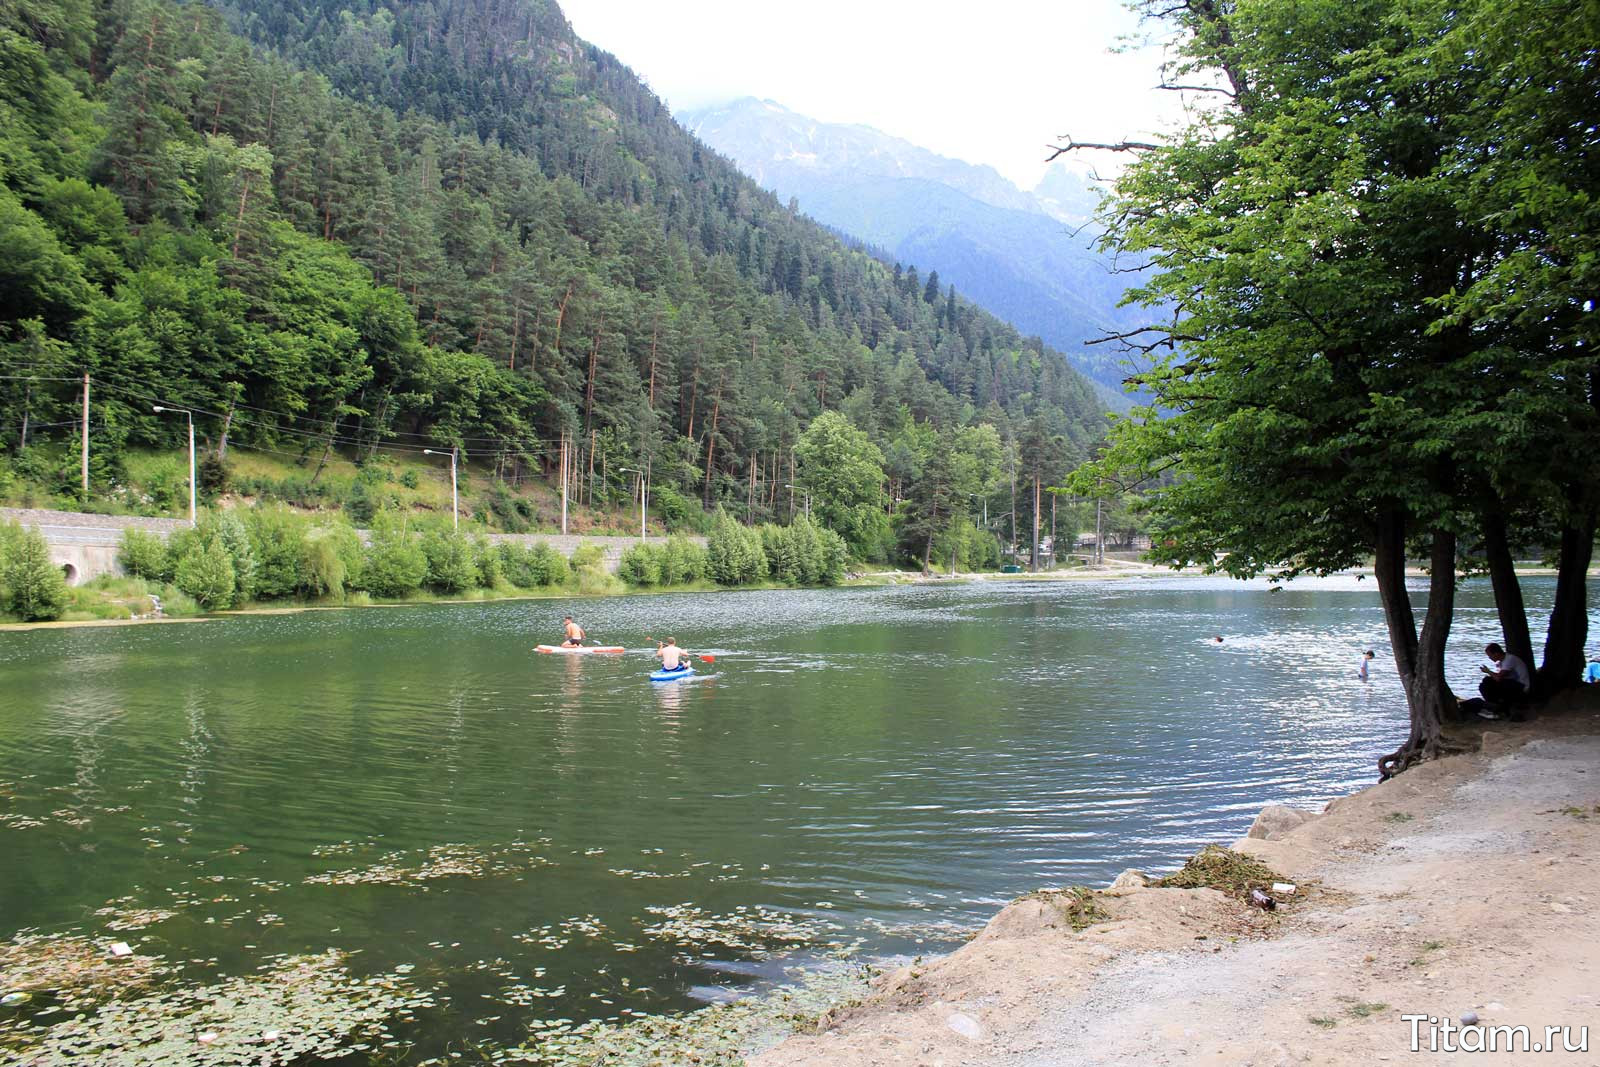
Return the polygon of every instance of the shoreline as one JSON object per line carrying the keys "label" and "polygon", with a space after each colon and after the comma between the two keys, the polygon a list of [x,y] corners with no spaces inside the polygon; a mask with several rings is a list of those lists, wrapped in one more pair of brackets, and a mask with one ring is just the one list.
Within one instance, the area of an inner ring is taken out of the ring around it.
{"label": "shoreline", "polygon": [[[269,604],[194,615],[109,619],[81,619],[40,622],[0,622],[0,633],[92,627],[96,628],[213,621],[230,617],[294,614],[317,611],[492,603],[503,601],[598,598],[696,593],[755,592],[795,588],[867,588],[900,586],[1010,582],[1042,584],[1104,580],[1151,580],[1208,576],[1198,568],[1175,569],[1139,561],[1116,560],[1103,567],[1072,567],[1034,573],[958,572],[954,575],[902,570],[851,572],[840,585],[832,587],[792,587],[767,583],[745,586],[722,587],[700,583],[669,587],[632,587],[610,592],[587,592],[562,589],[549,592],[523,591],[508,595],[456,598],[438,597],[331,604],[306,602]],[[1555,576],[1554,568],[1518,567],[1519,577]],[[1329,577],[1373,578],[1369,569],[1341,571]],[[1425,571],[1408,567],[1407,577],[1425,577]],[[1590,574],[1600,577],[1600,568]]]}
{"label": "shoreline", "polygon": [[[1424,764],[1390,780],[1332,800],[1318,813],[1268,806],[1232,849],[1294,887],[1270,913],[1214,888],[1168,888],[1144,872],[1126,871],[1108,889],[1040,889],[1005,906],[965,946],[880,976],[867,998],[826,1011],[816,1025],[750,1057],[750,1067],[877,1067],[897,1063],[974,1067],[1094,1067],[1173,1062],[1200,1064],[1369,1064],[1411,1056],[1409,1015],[1478,1019],[1486,1026],[1590,1027],[1590,1049],[1600,1046],[1600,967],[1589,949],[1600,936],[1600,771],[1600,688],[1567,694],[1530,724],[1471,724],[1458,732],[1481,743],[1477,751]],[[1551,1050],[1537,1062],[1589,1065],[1593,1058]]]}

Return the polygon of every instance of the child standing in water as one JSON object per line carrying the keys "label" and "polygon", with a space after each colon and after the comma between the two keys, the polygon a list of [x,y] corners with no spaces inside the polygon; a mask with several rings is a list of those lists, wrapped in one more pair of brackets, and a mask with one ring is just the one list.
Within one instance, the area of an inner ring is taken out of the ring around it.
{"label": "child standing in water", "polygon": [[1363,682],[1369,682],[1369,665],[1375,657],[1374,650],[1367,650],[1360,659],[1358,670],[1358,678]]}

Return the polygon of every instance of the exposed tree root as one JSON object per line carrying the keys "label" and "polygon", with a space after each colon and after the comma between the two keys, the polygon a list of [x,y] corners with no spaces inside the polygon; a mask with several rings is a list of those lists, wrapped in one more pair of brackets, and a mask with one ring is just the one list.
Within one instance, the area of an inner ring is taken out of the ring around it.
{"label": "exposed tree root", "polygon": [[1470,746],[1464,743],[1447,739],[1438,734],[1419,738],[1414,736],[1394,752],[1381,757],[1377,762],[1381,781],[1386,781],[1414,766],[1431,760],[1464,753],[1472,750]]}

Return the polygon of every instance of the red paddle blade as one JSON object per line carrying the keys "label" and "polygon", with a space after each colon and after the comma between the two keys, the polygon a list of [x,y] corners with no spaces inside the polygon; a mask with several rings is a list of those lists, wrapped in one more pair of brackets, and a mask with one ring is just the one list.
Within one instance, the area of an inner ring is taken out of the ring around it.
{"label": "red paddle blade", "polygon": [[702,661],[709,664],[715,662],[715,658],[713,655],[705,654],[701,654],[697,657]]}

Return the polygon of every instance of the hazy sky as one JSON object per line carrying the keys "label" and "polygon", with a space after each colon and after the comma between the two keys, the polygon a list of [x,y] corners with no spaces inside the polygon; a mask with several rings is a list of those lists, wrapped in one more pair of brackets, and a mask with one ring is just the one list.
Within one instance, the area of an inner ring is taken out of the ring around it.
{"label": "hazy sky", "polygon": [[677,111],[755,95],[823,121],[867,124],[945,155],[993,166],[1027,189],[1042,173],[1047,143],[1066,132],[1083,141],[1110,141],[1152,132],[1175,110],[1175,94],[1155,89],[1159,52],[1149,48],[1130,54],[1110,54],[1119,37],[1137,31],[1136,19],[1116,0],[994,0],[976,4],[946,0],[823,0],[782,4],[759,0],[561,0],[579,36],[619,56]]}

